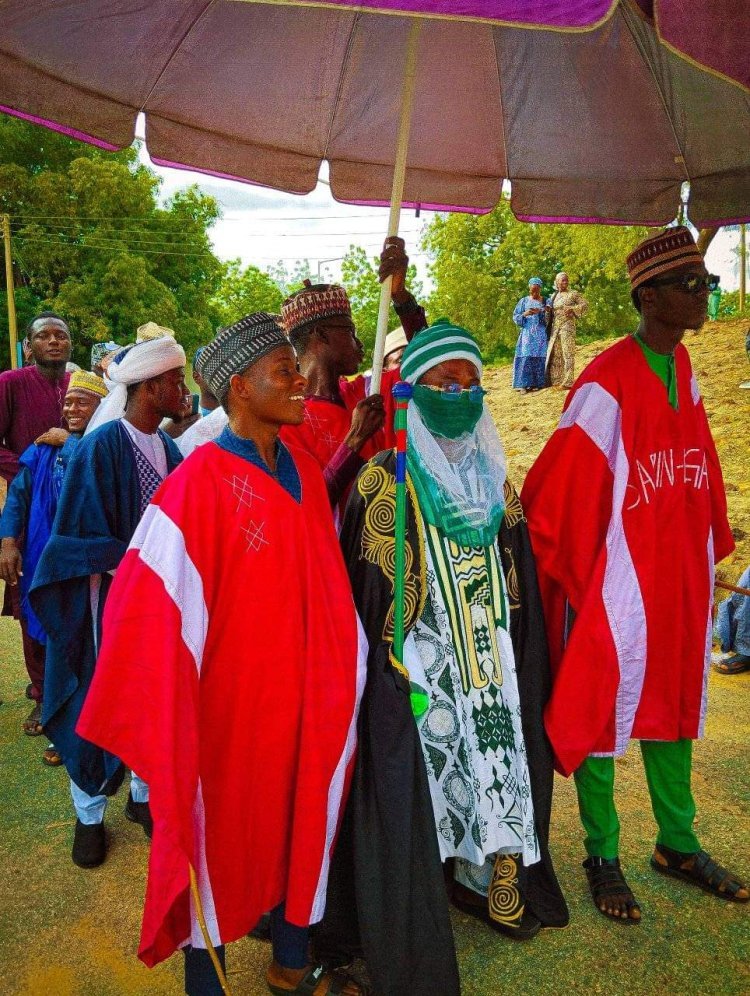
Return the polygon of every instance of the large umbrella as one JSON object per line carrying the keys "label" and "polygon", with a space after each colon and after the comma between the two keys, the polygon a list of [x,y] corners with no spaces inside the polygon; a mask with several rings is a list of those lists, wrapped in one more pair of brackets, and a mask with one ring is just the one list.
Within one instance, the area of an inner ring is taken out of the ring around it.
{"label": "large umbrella", "polygon": [[[676,216],[682,184],[690,180],[690,218],[700,226],[750,220],[750,119],[746,6],[732,0],[699,2],[611,0],[379,0],[359,4],[209,0],[0,0],[0,100],[2,108],[113,149],[131,144],[138,112],[145,112],[147,145],[155,162],[194,168],[304,194],[314,188],[322,159],[329,160],[332,196],[345,202],[393,203],[389,231],[395,230],[400,204],[489,211],[499,201],[503,179],[511,179],[511,208],[520,219],[552,221],[604,221],[661,225]],[[413,86],[403,86],[411,65]],[[380,312],[384,326],[387,297]]]}

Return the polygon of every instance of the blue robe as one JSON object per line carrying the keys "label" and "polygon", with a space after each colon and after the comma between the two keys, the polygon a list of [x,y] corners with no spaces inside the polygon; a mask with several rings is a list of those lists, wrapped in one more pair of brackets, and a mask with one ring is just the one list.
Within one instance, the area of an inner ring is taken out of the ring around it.
{"label": "blue robe", "polygon": [[[545,321],[545,299],[537,300],[528,295],[519,300],[514,310],[513,321],[521,329],[515,351],[512,387],[527,389],[541,388],[545,386],[545,365],[548,342]],[[537,315],[525,316],[522,313],[530,308],[541,308]]]}
{"label": "blue robe", "polygon": [[[108,572],[116,569],[124,555],[141,517],[141,491],[131,440],[119,420],[102,426],[80,441],[68,466],[50,538],[41,556],[31,586],[30,601],[48,636],[42,721],[44,729],[59,751],[72,780],[89,795],[114,793],[122,780],[123,770],[120,760],[79,737],[75,729],[96,664],[96,648],[100,644],[102,613],[112,579]],[[90,576],[102,575],[97,614],[95,645],[90,593]],[[183,459],[173,441],[159,430],[166,448],[168,472]]]}
{"label": "blue robe", "polygon": [[71,434],[62,447],[33,443],[19,458],[20,470],[10,485],[0,521],[0,537],[12,537],[18,541],[23,537],[23,572],[19,580],[21,599],[20,605],[29,636],[41,644],[46,644],[46,633],[29,603],[29,591],[40,556],[49,538],[62,487],[63,476],[80,436]]}

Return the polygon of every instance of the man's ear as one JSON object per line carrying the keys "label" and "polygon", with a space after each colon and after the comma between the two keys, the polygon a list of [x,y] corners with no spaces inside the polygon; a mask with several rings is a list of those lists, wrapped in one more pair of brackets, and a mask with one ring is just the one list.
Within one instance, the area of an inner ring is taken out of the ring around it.
{"label": "man's ear", "polygon": [[656,298],[657,290],[655,287],[646,285],[638,288],[637,293],[638,293],[641,306],[641,311],[642,313],[651,308]]}

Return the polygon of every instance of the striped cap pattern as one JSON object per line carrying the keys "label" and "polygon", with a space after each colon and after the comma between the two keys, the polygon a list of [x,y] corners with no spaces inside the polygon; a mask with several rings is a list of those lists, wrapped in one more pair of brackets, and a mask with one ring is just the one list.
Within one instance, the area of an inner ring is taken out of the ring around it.
{"label": "striped cap pattern", "polygon": [[480,378],[483,370],[481,351],[476,339],[465,329],[452,323],[446,318],[440,318],[429,327],[419,332],[411,341],[405,350],[400,365],[401,376],[403,380],[413,385],[429,370],[440,363],[453,359],[465,359],[476,365]]}
{"label": "striped cap pattern", "polygon": [[641,242],[627,258],[627,267],[632,290],[649,280],[662,274],[681,267],[689,263],[703,264],[703,257],[695,243],[689,230],[683,226],[676,226],[648,238]]}
{"label": "striped cap pattern", "polygon": [[214,339],[204,347],[198,360],[197,369],[216,398],[223,403],[228,392],[231,377],[242,372],[266,354],[281,346],[289,346],[289,341],[273,316],[263,311],[246,316],[230,326],[219,331]]}

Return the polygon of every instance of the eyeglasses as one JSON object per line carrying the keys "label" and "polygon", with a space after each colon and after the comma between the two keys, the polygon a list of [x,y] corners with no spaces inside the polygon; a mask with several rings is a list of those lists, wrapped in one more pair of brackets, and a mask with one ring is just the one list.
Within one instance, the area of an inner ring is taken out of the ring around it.
{"label": "eyeglasses", "polygon": [[693,275],[685,275],[677,277],[667,277],[648,281],[648,285],[655,286],[674,285],[681,291],[693,294],[698,293],[705,288],[712,292],[718,288],[720,281],[720,277],[716,275],[710,274],[705,276]]}
{"label": "eyeglasses", "polygon": [[422,385],[432,391],[441,393],[446,398],[457,400],[464,394],[468,395],[471,402],[482,403],[484,396],[488,393],[480,385],[476,384],[467,389],[462,389],[458,383],[451,383],[443,386],[427,385]]}

